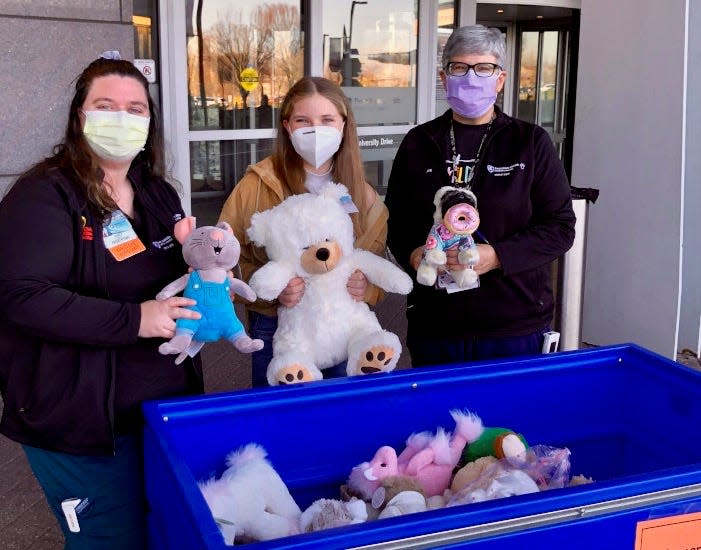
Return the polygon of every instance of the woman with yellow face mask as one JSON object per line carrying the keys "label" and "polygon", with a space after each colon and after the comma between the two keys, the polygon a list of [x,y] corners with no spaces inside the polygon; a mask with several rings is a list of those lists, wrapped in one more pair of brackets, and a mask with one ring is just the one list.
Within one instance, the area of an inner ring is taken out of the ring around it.
{"label": "woman with yellow face mask", "polygon": [[67,548],[145,548],[146,540],[141,437],[141,401],[203,391],[201,366],[192,360],[175,367],[172,356],[160,355],[157,346],[174,335],[176,318],[196,318],[200,315],[184,307],[195,302],[178,296],[158,303],[153,298],[162,287],[187,271],[178,242],[173,238],[173,225],[184,216],[178,194],[163,176],[163,143],[158,118],[145,78],[133,64],[111,55],[92,62],[77,79],[65,135],[52,156],[34,166],[15,183],[0,204],[0,255],[7,260],[0,263],[0,387],[4,404],[0,432],[22,444],[30,464],[65,535]]}

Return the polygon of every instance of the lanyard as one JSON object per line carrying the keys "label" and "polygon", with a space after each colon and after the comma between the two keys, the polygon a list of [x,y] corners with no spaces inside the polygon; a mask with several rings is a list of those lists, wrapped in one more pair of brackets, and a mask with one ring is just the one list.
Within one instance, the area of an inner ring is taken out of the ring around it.
{"label": "lanyard", "polygon": [[[475,158],[474,164],[467,177],[466,188],[471,191],[471,182],[478,168],[484,144],[489,134],[495,115],[493,114],[481,139]],[[453,120],[451,117],[450,124],[450,140],[452,152],[452,162],[453,164],[451,176],[451,183],[454,187],[457,181],[455,181],[460,155],[457,153],[454,132]]]}

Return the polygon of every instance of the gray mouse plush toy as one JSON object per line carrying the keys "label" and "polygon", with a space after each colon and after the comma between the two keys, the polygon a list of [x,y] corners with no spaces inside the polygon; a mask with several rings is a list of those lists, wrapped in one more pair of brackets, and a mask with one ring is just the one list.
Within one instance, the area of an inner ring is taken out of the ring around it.
{"label": "gray mouse plush toy", "polygon": [[196,229],[195,217],[188,217],[177,222],[174,228],[174,235],[182,245],[183,258],[193,270],[172,282],[157,294],[156,300],[164,300],[183,291],[184,296],[196,300],[197,304],[189,307],[202,315],[200,319],[177,319],[175,336],[171,340],[159,345],[160,354],[179,354],[175,361],[178,365],[188,356],[195,356],[206,342],[212,342],[224,338],[233,344],[236,349],[243,353],[249,353],[260,350],[263,346],[262,340],[249,338],[236,314],[232,301],[235,292],[250,301],[256,300],[256,293],[244,282],[233,277],[230,272],[238,263],[240,255],[240,245],[228,223],[222,221],[215,226],[204,226]]}

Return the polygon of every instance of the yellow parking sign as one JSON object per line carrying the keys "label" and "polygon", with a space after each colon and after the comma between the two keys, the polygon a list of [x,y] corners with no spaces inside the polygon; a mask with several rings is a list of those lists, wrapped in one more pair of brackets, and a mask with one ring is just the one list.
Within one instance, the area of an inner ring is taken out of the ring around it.
{"label": "yellow parking sign", "polygon": [[245,90],[249,92],[255,90],[259,83],[259,76],[257,70],[252,67],[247,67],[241,71],[239,79],[241,87]]}

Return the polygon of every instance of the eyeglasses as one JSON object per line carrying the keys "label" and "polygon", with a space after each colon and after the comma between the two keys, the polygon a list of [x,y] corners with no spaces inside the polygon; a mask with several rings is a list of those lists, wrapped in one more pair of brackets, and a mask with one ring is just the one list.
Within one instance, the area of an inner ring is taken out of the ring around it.
{"label": "eyeglasses", "polygon": [[491,77],[497,69],[501,71],[502,69],[499,65],[492,63],[479,63],[472,65],[460,62],[449,62],[444,70],[448,75],[460,77],[466,76],[469,70],[472,69],[475,75],[479,77]]}

